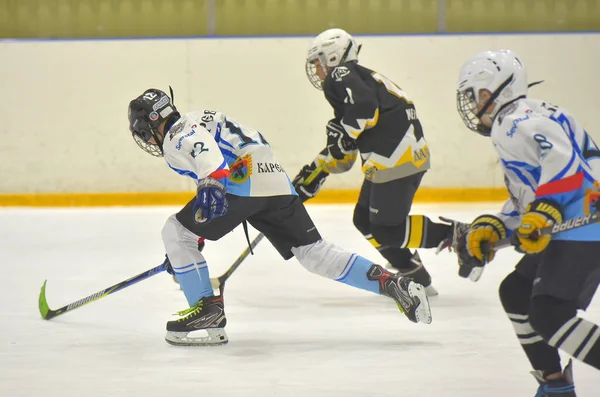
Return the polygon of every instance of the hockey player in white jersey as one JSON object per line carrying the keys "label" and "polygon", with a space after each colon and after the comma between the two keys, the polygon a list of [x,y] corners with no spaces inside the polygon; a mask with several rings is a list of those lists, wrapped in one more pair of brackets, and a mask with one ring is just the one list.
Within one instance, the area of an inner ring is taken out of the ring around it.
{"label": "hockey player in white jersey", "polygon": [[297,195],[286,173],[278,162],[264,136],[255,129],[244,127],[229,117],[217,111],[203,110],[182,114],[178,112],[168,95],[158,89],[150,89],[129,103],[130,130],[136,143],[145,151],[156,156],[164,156],[169,167],[180,175],[191,177],[197,184],[197,195],[182,210],[168,219],[162,231],[162,238],[173,270],[189,304],[189,309],[180,312],[181,318],[167,323],[166,342],[177,345],[205,345],[226,343],[228,339],[225,329],[226,321],[222,296],[214,296],[206,260],[198,248],[198,239],[217,240],[245,221],[264,234],[286,260],[295,257],[307,270],[322,276],[394,299],[401,311],[413,322],[432,322],[425,288],[409,279],[391,273],[363,257],[341,249],[323,240]]}
{"label": "hockey player in white jersey", "polygon": [[499,214],[488,214],[477,217],[455,242],[460,263],[472,272],[473,280],[477,279],[483,266],[494,258],[494,252],[487,249],[488,244],[510,236],[517,250],[525,254],[516,267],[503,281],[500,287],[500,299],[540,384],[537,397],[575,397],[571,366],[561,367],[559,349],[600,370],[600,327],[576,315],[578,309],[587,309],[600,281],[600,265],[596,257],[600,251],[600,223],[539,238],[539,229],[597,210],[595,202],[599,196],[598,183],[600,176],[600,151],[590,136],[571,114],[564,109],[542,101],[527,98],[528,87],[525,65],[513,52],[504,50],[479,54],[465,63],[460,72],[457,94],[458,111],[467,128],[491,138],[504,172],[506,185],[511,197]]}

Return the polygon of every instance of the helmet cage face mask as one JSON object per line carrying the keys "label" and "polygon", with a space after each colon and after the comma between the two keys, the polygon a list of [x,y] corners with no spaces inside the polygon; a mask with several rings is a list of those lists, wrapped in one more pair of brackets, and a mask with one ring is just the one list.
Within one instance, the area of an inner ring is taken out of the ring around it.
{"label": "helmet cage face mask", "polygon": [[480,131],[480,127],[481,123],[477,111],[477,99],[473,87],[470,87],[462,91],[457,91],[457,110],[462,119],[462,120],[466,127],[485,136],[490,136],[486,134]]}
{"label": "helmet cage face mask", "polygon": [[[481,121],[482,117],[486,116],[486,111],[507,86],[513,81],[515,75],[511,74],[491,95],[491,96],[478,112],[479,93],[475,93],[475,88],[471,86],[461,91],[457,91],[457,109],[465,126],[471,130],[487,137],[491,136],[491,127],[484,125]],[[492,121],[495,116],[505,104],[497,104],[496,108],[491,113],[487,115]]]}
{"label": "helmet cage face mask", "polygon": [[[321,68],[324,75],[328,74],[327,73],[327,69],[324,65],[322,58],[322,54],[318,54],[316,58],[311,59],[313,60],[307,59],[305,66],[305,69],[307,77],[313,86],[319,90],[323,90],[323,86],[324,80],[321,79],[318,74],[317,67]],[[318,67],[315,63],[316,60],[319,60],[320,65]]]}
{"label": "helmet cage face mask", "polygon": [[[152,143],[146,140],[136,133],[133,133],[133,138],[136,143],[141,149],[155,157],[163,157],[164,155],[161,145]],[[155,142],[158,142],[157,135],[154,135]]]}

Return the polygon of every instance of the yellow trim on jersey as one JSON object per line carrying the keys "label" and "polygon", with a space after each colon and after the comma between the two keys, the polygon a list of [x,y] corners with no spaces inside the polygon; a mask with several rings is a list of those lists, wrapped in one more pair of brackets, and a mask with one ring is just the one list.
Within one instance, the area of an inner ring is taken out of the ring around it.
{"label": "yellow trim on jersey", "polygon": [[[396,167],[408,163],[412,163],[416,168],[420,168],[424,164],[426,163],[429,157],[429,149],[426,143],[422,148],[417,151],[413,151],[412,144],[407,149],[393,165],[394,166],[390,167],[375,161],[370,158],[366,160],[362,168],[363,173],[367,173],[370,168],[375,167],[380,170]],[[419,159],[416,159],[418,154]]]}
{"label": "yellow trim on jersey", "polygon": [[324,166],[324,170],[329,173],[342,173],[347,171],[351,169],[356,160],[358,156],[358,152],[357,150],[353,153],[347,153],[344,158],[340,160],[320,154],[314,160],[317,166],[317,167]]}
{"label": "yellow trim on jersey", "polygon": [[387,92],[399,98],[404,100],[407,104],[414,105],[414,103],[406,98],[405,93],[401,87],[400,87],[394,82],[379,73],[374,71],[370,74],[378,83],[383,84],[386,88]]}
{"label": "yellow trim on jersey", "polygon": [[413,215],[409,217],[409,223],[408,234],[409,232],[408,241],[406,247],[411,248],[420,248],[422,243],[423,234],[424,228],[424,216],[420,215]]}
{"label": "yellow trim on jersey", "polygon": [[[359,128],[357,131],[350,126],[344,123],[343,119],[342,117],[341,124],[346,131],[351,138],[357,139],[361,133],[365,131],[365,130],[374,126],[378,123],[379,115],[379,109],[377,108],[372,118],[368,119],[359,119],[355,120],[359,123]],[[364,121],[364,125],[361,126],[361,121]]]}

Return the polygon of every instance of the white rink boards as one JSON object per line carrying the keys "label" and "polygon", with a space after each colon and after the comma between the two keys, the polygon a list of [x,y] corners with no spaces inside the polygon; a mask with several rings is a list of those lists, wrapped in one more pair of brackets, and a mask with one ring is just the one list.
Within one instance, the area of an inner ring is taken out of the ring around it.
{"label": "white rink boards", "polygon": [[[159,234],[166,217],[178,208],[145,208],[79,209],[0,209],[0,248],[3,269],[0,284],[0,395],[13,397],[94,396],[127,396],[162,397],[167,395],[234,396],[334,396],[477,397],[534,396],[537,383],[529,373],[529,365],[497,298],[497,288],[503,276],[509,273],[520,255],[508,250],[499,253],[478,284],[457,277],[455,256],[445,253],[435,257],[433,250],[421,250],[421,255],[441,295],[432,301],[433,321],[431,325],[409,323],[390,300],[309,274],[294,259],[284,262],[265,239],[230,279],[225,296],[230,342],[226,346],[190,348],[170,346],[163,341],[165,325],[171,314],[188,306],[182,294],[167,274],[161,274],[50,321],[41,320],[37,307],[39,289],[47,277],[47,299],[54,310],[160,264],[165,256]],[[352,206],[308,206],[324,238],[380,262],[378,254],[351,225]],[[217,243],[208,242],[205,253],[214,277],[222,273],[247,246],[241,227]],[[472,205],[466,206],[415,206],[412,212],[453,217],[466,221],[483,212],[495,211],[500,205]],[[581,363],[575,363],[575,377],[579,397],[597,397],[600,373]],[[600,298],[596,297],[585,317],[600,324]]]}

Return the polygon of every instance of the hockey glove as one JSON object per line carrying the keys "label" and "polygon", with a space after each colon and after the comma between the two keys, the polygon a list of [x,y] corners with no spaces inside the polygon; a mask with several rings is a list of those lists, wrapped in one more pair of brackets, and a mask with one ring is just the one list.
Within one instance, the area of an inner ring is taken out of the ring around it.
{"label": "hockey glove", "polygon": [[551,239],[550,235],[541,236],[539,233],[540,229],[562,222],[563,216],[559,205],[551,200],[545,199],[541,199],[530,203],[526,212],[521,219],[521,223],[514,236],[514,243],[518,250],[528,254],[534,254],[539,253],[545,249],[549,243]]}
{"label": "hockey glove", "polygon": [[165,253],[165,259],[163,263],[163,264],[165,267],[166,272],[171,275],[174,275],[173,269],[169,259],[167,255]]}
{"label": "hockey glove", "polygon": [[213,178],[209,177],[199,181],[197,188],[197,193],[193,208],[195,223],[205,223],[210,222],[213,218],[225,215],[228,209],[228,201],[225,194],[226,190],[225,185]]}
{"label": "hockey glove", "polygon": [[357,146],[355,140],[349,137],[342,126],[334,119],[331,119],[326,126],[327,136],[327,149],[330,156],[337,160],[342,160],[349,154],[355,153]]}
{"label": "hockey glove", "polygon": [[327,171],[323,170],[309,183],[305,184],[306,179],[311,175],[313,171],[317,168],[314,162],[304,166],[297,176],[293,179],[292,184],[300,198],[303,202],[315,196],[325,181],[326,177],[329,175]]}
{"label": "hockey glove", "polygon": [[473,221],[466,232],[458,237],[456,251],[459,258],[459,275],[477,282],[482,275],[483,266],[493,260],[495,252],[490,249],[489,245],[494,242],[506,237],[507,230],[503,222],[495,216],[491,215],[481,215]]}

